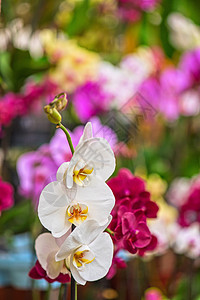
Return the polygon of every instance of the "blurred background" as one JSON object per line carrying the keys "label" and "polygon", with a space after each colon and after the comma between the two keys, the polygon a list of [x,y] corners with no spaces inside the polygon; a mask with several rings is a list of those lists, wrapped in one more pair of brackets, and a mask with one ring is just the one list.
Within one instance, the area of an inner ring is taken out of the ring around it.
{"label": "blurred background", "polygon": [[112,268],[106,278],[79,288],[79,299],[157,300],[162,299],[185,300],[200,300],[200,118],[200,27],[199,20],[200,2],[193,0],[189,1],[145,0],[48,0],[23,1],[19,0],[2,0],[0,22],[0,211],[0,299],[57,299],[60,286],[59,282],[49,283],[44,279],[36,280],[29,278],[28,273],[35,263],[34,240],[44,230],[37,217],[37,208],[39,196],[44,186],[55,178],[56,171],[61,164],[71,158],[70,150],[65,141],[65,136],[50,123],[43,111],[43,106],[51,102],[58,93],[66,92],[68,96],[68,105],[62,116],[63,124],[70,130],[73,143],[77,144],[87,120],[93,123],[94,135],[106,138],[114,151],[117,159],[116,177],[121,168],[127,168],[145,184],[145,191],[151,192],[151,200],[156,202],[159,208],[157,218],[150,216],[148,222],[149,229],[157,242],[152,248],[133,255],[122,249],[115,251]]}

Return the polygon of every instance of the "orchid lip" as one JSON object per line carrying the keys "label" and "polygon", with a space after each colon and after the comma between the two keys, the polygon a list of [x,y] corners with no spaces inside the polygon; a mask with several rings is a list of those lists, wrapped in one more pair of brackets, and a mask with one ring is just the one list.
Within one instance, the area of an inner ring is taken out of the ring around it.
{"label": "orchid lip", "polygon": [[89,168],[87,165],[79,169],[74,168],[73,175],[73,179],[76,184],[82,186],[87,185],[89,181],[89,177],[92,173],[94,169],[95,168]]}
{"label": "orchid lip", "polygon": [[76,268],[83,268],[85,265],[90,263],[94,261],[95,257],[93,252],[89,249],[89,247],[82,245],[84,246],[79,247],[76,251],[73,256],[73,263]]}
{"label": "orchid lip", "polygon": [[73,224],[77,226],[78,225],[87,219],[88,215],[88,206],[84,204],[76,203],[78,204],[74,204],[69,206],[68,205],[67,212],[68,221]]}

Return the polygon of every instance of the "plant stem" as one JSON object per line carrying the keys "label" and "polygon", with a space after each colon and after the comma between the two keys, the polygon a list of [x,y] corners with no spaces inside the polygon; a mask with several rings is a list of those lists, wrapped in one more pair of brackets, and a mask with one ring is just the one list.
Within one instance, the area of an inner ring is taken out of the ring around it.
{"label": "plant stem", "polygon": [[59,123],[56,128],[58,128],[62,129],[64,133],[65,133],[70,147],[72,154],[74,153],[74,149],[71,138],[69,133],[65,127],[66,126],[64,126],[60,123]]}
{"label": "plant stem", "polygon": [[50,296],[51,289],[51,285],[49,282],[48,287],[48,289],[47,290],[45,299],[48,300],[49,300]]}
{"label": "plant stem", "polygon": [[[77,284],[75,280],[72,275],[71,273],[71,300],[77,300]],[[60,123],[59,123],[57,127],[58,128],[62,129],[64,133],[65,133],[71,150],[72,154],[74,153],[74,149],[70,135],[66,128]],[[66,299],[66,290],[67,292],[66,286],[65,286],[63,299]],[[72,231],[74,230],[76,226],[72,224]]]}
{"label": "plant stem", "polygon": [[107,229],[106,227],[105,232],[107,232],[111,235],[114,236],[115,234],[113,231],[108,228]]}
{"label": "plant stem", "polygon": [[77,284],[73,277],[71,279],[71,300],[77,300]]}

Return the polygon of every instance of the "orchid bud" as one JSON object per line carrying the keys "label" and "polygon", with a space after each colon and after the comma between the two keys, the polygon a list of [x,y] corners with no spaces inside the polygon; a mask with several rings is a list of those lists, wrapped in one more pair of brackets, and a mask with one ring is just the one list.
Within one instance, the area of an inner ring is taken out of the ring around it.
{"label": "orchid bud", "polygon": [[48,106],[47,104],[44,108],[45,113],[46,113],[48,118],[51,123],[58,124],[61,122],[62,118],[60,114],[55,107],[53,107],[50,103]]}
{"label": "orchid bud", "polygon": [[60,111],[64,110],[68,102],[66,93],[62,93],[58,95],[57,95],[53,101],[52,104],[54,104],[56,109],[59,111]]}
{"label": "orchid bud", "polygon": [[61,122],[62,118],[59,112],[60,111],[64,110],[66,106],[68,101],[67,98],[66,93],[60,93],[55,97],[53,101],[44,107],[44,110],[47,115],[48,118],[51,123],[57,124]]}

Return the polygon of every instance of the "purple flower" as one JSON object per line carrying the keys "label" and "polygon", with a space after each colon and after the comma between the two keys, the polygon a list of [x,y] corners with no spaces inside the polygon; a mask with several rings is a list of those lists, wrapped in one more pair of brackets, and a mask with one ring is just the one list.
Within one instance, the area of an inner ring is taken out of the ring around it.
{"label": "purple flower", "polygon": [[185,77],[185,80],[186,88],[190,88],[200,83],[200,48],[190,51],[183,55],[179,65],[180,70],[184,73]]}
{"label": "purple flower", "polygon": [[[139,92],[140,92],[145,101],[142,105],[147,105],[146,108],[147,110],[151,106],[157,111],[161,112],[168,120],[174,120],[178,118],[180,113],[180,96],[184,89],[185,85],[185,78],[183,73],[178,70],[174,69],[167,69],[161,74],[159,78],[151,77],[144,81],[140,88]],[[141,108],[145,109],[144,107]]]}
{"label": "purple flower", "polygon": [[20,194],[28,198],[32,198],[36,207],[37,207],[39,196],[44,186],[55,179],[55,175],[58,167],[53,160],[49,151],[48,145],[43,145],[36,151],[26,153],[20,156],[17,163],[17,170],[20,181],[20,185],[19,190]]}
{"label": "purple flower", "polygon": [[103,113],[107,111],[108,110],[108,106],[111,100],[109,93],[104,91],[103,89],[102,80],[97,81],[99,82],[93,82],[89,81],[87,82],[82,86],[78,88],[75,92],[73,102],[76,112],[82,122],[86,122],[87,121],[93,116],[95,116]]}

